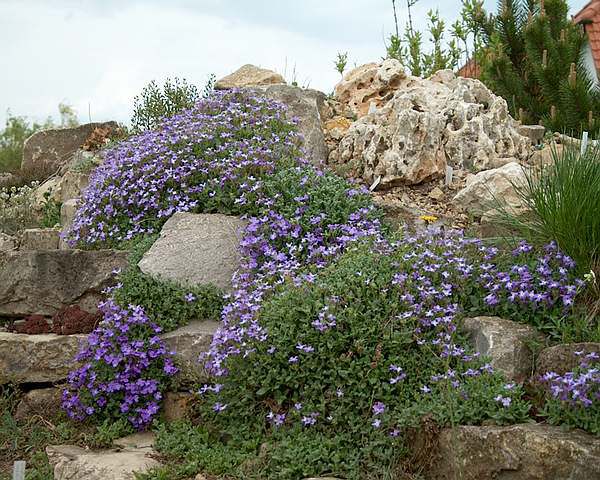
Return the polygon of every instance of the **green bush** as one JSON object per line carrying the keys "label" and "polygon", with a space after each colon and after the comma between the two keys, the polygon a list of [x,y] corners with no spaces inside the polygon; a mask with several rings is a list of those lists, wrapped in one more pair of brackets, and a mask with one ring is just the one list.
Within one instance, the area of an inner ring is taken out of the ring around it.
{"label": "green bush", "polygon": [[501,209],[502,215],[497,221],[524,238],[537,244],[556,241],[560,249],[575,260],[582,275],[593,269],[600,276],[600,147],[590,147],[582,156],[575,147],[565,145],[561,153],[553,148],[551,164],[545,165],[537,165],[526,171],[526,181],[522,184],[515,184],[516,191],[529,211],[525,214],[519,214],[506,208]]}
{"label": "green bush", "polygon": [[131,121],[133,133],[139,133],[156,128],[165,117],[170,117],[183,110],[190,108],[200,99],[200,95],[196,86],[187,83],[185,79],[180,80],[177,76],[173,81],[167,79],[162,88],[153,80],[149,84],[145,86],[140,95],[134,98],[133,115]]}

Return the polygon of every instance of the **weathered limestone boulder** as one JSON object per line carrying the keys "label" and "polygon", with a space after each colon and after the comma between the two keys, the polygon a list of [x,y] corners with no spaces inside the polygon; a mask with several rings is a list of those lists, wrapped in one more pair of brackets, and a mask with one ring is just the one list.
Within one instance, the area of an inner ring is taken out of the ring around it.
{"label": "weathered limestone boulder", "polygon": [[20,244],[20,250],[55,250],[59,248],[60,231],[59,229],[51,228],[35,228],[31,229],[27,229],[23,231]]}
{"label": "weathered limestone boulder", "polygon": [[222,78],[215,83],[215,89],[227,89],[261,85],[284,84],[286,83],[284,78],[279,74],[273,71],[249,64],[244,65],[234,72]]}
{"label": "weathered limestone boulder", "polygon": [[163,410],[163,415],[166,422],[172,422],[184,419],[191,413],[191,404],[194,397],[193,393],[181,392],[167,392],[165,395],[162,406]]}
{"label": "weathered limestone boulder", "polygon": [[231,290],[231,277],[238,268],[240,259],[239,248],[239,235],[246,222],[237,217],[214,214],[193,214],[180,212],[175,214],[165,223],[157,240],[145,254],[138,265],[142,272],[163,279],[175,281],[184,285],[195,285],[212,284],[224,290]]}
{"label": "weathered limestone boulder", "polygon": [[518,127],[518,133],[530,139],[531,145],[536,145],[540,144],[543,140],[544,136],[546,130],[544,126],[540,125],[522,125]]}
{"label": "weathered limestone boulder", "polygon": [[60,388],[45,388],[32,390],[28,392],[22,397],[17,406],[15,413],[15,419],[24,420],[34,415],[38,415],[47,418],[61,411],[61,406],[62,392]]}
{"label": "weathered limestone boulder", "polygon": [[60,215],[61,221],[61,225],[63,229],[67,229],[72,223],[74,219],[78,209],[79,203],[79,199],[73,198],[62,203],[61,208]]}
{"label": "weathered limestone boulder", "polygon": [[89,174],[80,172],[67,171],[61,178],[60,185],[60,201],[65,202],[71,199],[75,199],[80,197],[81,193],[89,184]]}
{"label": "weathered limestone boulder", "polygon": [[73,358],[79,350],[81,343],[85,341],[86,335],[64,335],[46,334],[34,335],[0,332],[0,384],[5,384],[10,382],[23,383],[57,382],[65,379],[74,366]]}
{"label": "weathered limestone boulder", "polygon": [[457,193],[453,200],[454,204],[475,214],[482,215],[495,211],[499,202],[508,208],[518,212],[522,210],[524,206],[522,200],[515,189],[515,185],[522,185],[526,179],[525,169],[515,161],[498,168],[484,171],[472,176],[467,177],[466,187]]}
{"label": "weathered limestone boulder", "polygon": [[354,173],[370,183],[381,176],[380,185],[386,187],[401,184],[416,184],[442,176],[445,172],[447,164],[453,167],[479,171],[497,167],[516,160],[526,159],[529,153],[529,140],[517,133],[517,124],[509,115],[506,100],[496,96],[477,80],[454,77],[454,73],[444,71],[428,79],[409,77],[399,80],[395,94],[383,105],[354,122],[335,149],[330,152],[329,164],[350,164]]}
{"label": "weathered limestone boulder", "polygon": [[171,332],[166,333],[161,336],[169,350],[175,352],[175,360],[180,370],[180,379],[187,379],[191,380],[205,376],[199,360],[200,355],[208,351],[214,334],[218,327],[219,323],[214,321],[193,321],[187,325],[179,328]]}
{"label": "weathered limestone boulder", "polygon": [[566,145],[555,143],[543,145],[543,148],[533,151],[535,152],[531,155],[530,162],[535,166],[548,166],[553,164],[556,158],[561,156]]}
{"label": "weathered limestone boulder", "polygon": [[54,468],[54,480],[135,480],[135,472],[142,473],[160,465],[158,461],[151,457],[156,454],[151,446],[129,446],[100,451],[92,451],[71,445],[47,446],[46,451],[50,463]]}
{"label": "weathered limestone boulder", "polygon": [[70,250],[48,250],[38,251],[0,252],[0,315],[11,316],[24,316],[35,314],[52,316],[65,306],[76,304],[86,311],[95,311],[103,289],[110,285],[116,269],[127,267],[128,253],[124,251],[104,250],[92,251]]}
{"label": "weathered limestone boulder", "polygon": [[47,201],[61,202],[61,177],[55,176],[47,180],[38,187],[36,189],[33,196],[34,200],[34,208],[40,212]]}
{"label": "weathered limestone boulder", "polygon": [[6,251],[10,251],[16,249],[17,245],[17,239],[14,237],[10,235],[0,232],[0,252]]}
{"label": "weathered limestone boulder", "polygon": [[328,120],[323,123],[323,127],[325,134],[336,140],[341,140],[341,139],[353,123],[345,117],[340,116],[336,116],[329,120]]}
{"label": "weathered limestone boulder", "polygon": [[582,343],[562,344],[546,348],[540,352],[536,360],[536,372],[535,379],[548,372],[554,372],[561,375],[571,371],[579,365],[584,355],[594,352],[600,354],[600,343],[586,342]]}
{"label": "weathered limestone boulder", "polygon": [[116,122],[113,121],[109,122],[84,124],[73,128],[63,128],[43,130],[35,133],[24,142],[23,153],[22,168],[26,170],[37,168],[44,164],[46,168],[58,170],[63,165],[68,163],[74,153],[85,144],[87,140],[96,128],[107,129],[111,131],[115,131],[119,128]]}
{"label": "weathered limestone boulder", "polygon": [[376,107],[381,107],[393,97],[402,80],[406,78],[403,66],[397,59],[387,59],[382,64],[370,63],[355,68],[347,73],[335,87],[334,94],[336,100],[348,105],[357,118],[361,118],[367,114],[372,104]]}
{"label": "weathered limestone boulder", "polygon": [[587,480],[600,478],[600,438],[577,431],[566,431],[558,427],[536,424],[523,424],[505,427],[495,426],[460,426],[453,429],[444,429],[439,436],[438,454],[426,478],[433,480],[481,480],[485,479],[506,480]]}
{"label": "weathered limestone boulder", "polygon": [[271,85],[262,87],[256,87],[255,90],[270,98],[287,106],[287,115],[290,119],[295,118],[299,119],[298,130],[304,139],[303,146],[306,158],[315,165],[326,162],[328,154],[322,127],[322,118],[321,113],[324,107],[326,96],[321,92],[311,89],[303,89],[298,87],[286,85]]}
{"label": "weathered limestone boulder", "polygon": [[528,341],[539,337],[535,329],[529,326],[497,317],[482,317],[466,318],[463,323],[463,329],[469,335],[475,350],[482,355],[490,357],[490,363],[494,369],[504,374],[506,378],[520,383],[529,378],[533,372],[534,364],[533,354],[527,345]]}

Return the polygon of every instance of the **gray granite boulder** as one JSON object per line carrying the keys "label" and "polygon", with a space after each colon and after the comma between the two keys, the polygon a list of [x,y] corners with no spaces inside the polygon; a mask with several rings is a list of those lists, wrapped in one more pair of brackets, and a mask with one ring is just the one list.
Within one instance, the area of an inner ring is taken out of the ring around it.
{"label": "gray granite boulder", "polygon": [[88,311],[94,311],[104,289],[112,282],[114,275],[113,271],[127,266],[128,253],[124,251],[104,250],[91,251],[71,250],[46,250],[36,251],[0,252],[0,315],[16,317],[34,314],[52,316],[64,307],[75,304]]}
{"label": "gray granite boulder", "polygon": [[526,342],[539,337],[535,329],[527,325],[496,317],[482,317],[468,318],[464,320],[463,328],[469,335],[475,350],[481,354],[490,357],[492,367],[505,375],[508,379],[519,382],[523,382],[530,377],[533,371],[533,355]]}
{"label": "gray granite boulder", "polygon": [[425,478],[432,480],[482,480],[486,479],[505,480],[588,480],[600,478],[600,438],[577,431],[567,431],[562,428],[538,424],[522,424],[510,426],[461,426],[451,429],[445,429],[440,433],[436,457]]}
{"label": "gray granite boulder", "polygon": [[237,217],[215,214],[194,214],[181,212],[175,214],[165,223],[157,240],[145,254],[138,265],[142,272],[156,277],[177,282],[183,285],[193,286],[211,284],[225,290],[230,290],[232,274],[238,269],[240,260],[239,247],[240,232],[247,223]]}

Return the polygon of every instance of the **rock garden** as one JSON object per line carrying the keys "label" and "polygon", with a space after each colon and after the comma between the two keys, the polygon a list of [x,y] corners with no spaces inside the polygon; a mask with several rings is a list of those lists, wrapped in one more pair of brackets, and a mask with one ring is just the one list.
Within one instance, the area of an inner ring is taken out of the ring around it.
{"label": "rock garden", "polygon": [[[114,122],[38,132],[27,140],[23,166],[50,165],[55,174],[40,184],[0,193],[0,477],[10,479],[14,460],[26,460],[28,480],[397,479],[600,479],[600,293],[598,198],[600,155],[596,147],[512,119],[506,102],[480,82],[443,69],[426,79],[409,75],[394,58],[351,69],[329,95],[287,84],[277,73],[249,65],[216,82],[214,91],[150,129],[124,136]],[[551,218],[563,218],[569,229],[545,228]],[[559,183],[570,194],[549,195]]]}

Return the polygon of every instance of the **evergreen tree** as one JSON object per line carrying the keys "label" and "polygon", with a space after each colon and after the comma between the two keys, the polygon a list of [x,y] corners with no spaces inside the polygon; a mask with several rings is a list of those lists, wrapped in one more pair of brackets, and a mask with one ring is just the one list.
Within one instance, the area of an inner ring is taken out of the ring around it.
{"label": "evergreen tree", "polygon": [[566,0],[500,0],[498,14],[491,19],[491,28],[480,28],[487,46],[479,50],[477,57],[481,67],[481,78],[493,91],[506,99],[512,114],[524,123],[541,123],[553,131],[559,131],[578,136],[584,129],[596,135],[600,127],[596,117],[600,110],[600,93],[593,84],[582,62],[582,53],[586,39],[580,26],[574,24],[568,16],[568,6]]}

